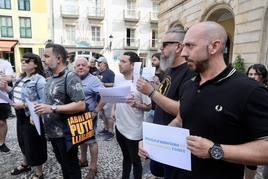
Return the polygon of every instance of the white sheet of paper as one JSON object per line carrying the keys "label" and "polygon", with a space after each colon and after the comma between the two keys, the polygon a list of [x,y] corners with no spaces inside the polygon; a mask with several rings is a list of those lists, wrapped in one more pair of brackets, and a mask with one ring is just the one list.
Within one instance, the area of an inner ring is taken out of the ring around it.
{"label": "white sheet of paper", "polygon": [[156,68],[154,67],[144,67],[142,73],[142,77],[147,80],[150,81],[154,81],[155,72]]}
{"label": "white sheet of paper", "polygon": [[9,98],[5,93],[0,90],[0,98],[2,99],[10,104],[11,104],[14,102],[10,99]]}
{"label": "white sheet of paper", "polygon": [[34,106],[33,102],[32,102],[27,99],[26,98],[26,102],[30,113],[31,119],[34,123],[36,128],[39,135],[41,135],[40,121],[39,116],[35,113]]}
{"label": "white sheet of paper", "polygon": [[126,103],[126,100],[129,95],[130,95],[130,91],[131,87],[129,86],[124,86],[122,87],[105,88],[101,88],[100,87],[99,92],[104,103]]}
{"label": "white sheet of paper", "polygon": [[166,126],[145,122],[143,122],[143,145],[144,149],[148,152],[150,158],[156,161],[179,168],[191,171],[191,152],[187,149],[186,138],[189,134],[189,130],[181,128]]}
{"label": "white sheet of paper", "polygon": [[140,78],[141,68],[142,62],[136,62],[134,63],[133,76],[133,82],[135,89],[136,87],[136,83],[139,78]]}

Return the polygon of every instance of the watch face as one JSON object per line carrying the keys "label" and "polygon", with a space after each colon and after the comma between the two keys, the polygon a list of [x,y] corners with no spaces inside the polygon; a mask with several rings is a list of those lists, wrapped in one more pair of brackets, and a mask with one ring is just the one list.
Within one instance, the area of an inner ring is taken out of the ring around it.
{"label": "watch face", "polygon": [[218,160],[222,159],[224,154],[222,148],[219,146],[214,145],[211,149],[210,154],[213,159]]}

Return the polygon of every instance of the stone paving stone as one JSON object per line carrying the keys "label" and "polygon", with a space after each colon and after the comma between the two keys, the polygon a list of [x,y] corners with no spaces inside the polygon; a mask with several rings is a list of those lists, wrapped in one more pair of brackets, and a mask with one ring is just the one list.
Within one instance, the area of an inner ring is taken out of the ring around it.
{"label": "stone paving stone", "polygon": [[[97,139],[99,147],[98,170],[96,179],[120,179],[122,170],[122,154],[118,144],[117,143],[115,137],[110,141],[103,141],[103,137],[97,136]],[[33,170],[27,173],[15,176],[10,175],[11,170],[20,164],[22,160],[22,156],[17,142],[16,131],[16,118],[11,118],[13,119],[8,119],[8,133],[6,141],[6,145],[12,150],[8,153],[4,153],[0,152],[0,179],[27,179],[31,178],[34,174]],[[44,173],[46,179],[62,179],[61,169],[55,158],[52,148],[48,141],[48,159],[44,166]],[[148,166],[149,162],[148,159],[145,163],[143,162],[144,167],[143,176],[144,179],[148,179],[152,177]],[[262,167],[258,167],[258,172],[255,179],[264,179],[261,175]],[[87,175],[87,168],[83,168],[81,171],[83,178]],[[88,161],[90,161],[89,154],[88,150]],[[133,179],[133,175],[131,173],[131,179]],[[98,126],[101,126],[100,120]]]}
{"label": "stone paving stone", "polygon": [[[99,147],[98,170],[96,179],[117,179],[121,178],[122,166],[122,156],[121,151],[114,137],[111,141],[103,141],[103,137],[97,136],[97,139]],[[8,153],[4,153],[0,152],[0,178],[3,179],[19,179],[17,178],[26,179],[31,178],[34,174],[33,170],[27,173],[21,174],[22,175],[12,176],[10,173],[15,167],[21,164],[22,159],[22,155],[19,147],[17,142],[16,131],[16,118],[12,118],[7,120],[8,124],[8,132],[6,141],[6,145],[12,150]],[[44,173],[46,179],[63,179],[61,172],[60,166],[57,162],[53,152],[52,151],[52,147],[48,141],[48,159],[44,166]],[[148,166],[148,161],[144,168],[144,173],[143,178],[150,178],[151,176]],[[88,168],[82,168],[81,172],[84,179],[87,173]],[[88,150],[88,161],[90,161],[89,154]]]}

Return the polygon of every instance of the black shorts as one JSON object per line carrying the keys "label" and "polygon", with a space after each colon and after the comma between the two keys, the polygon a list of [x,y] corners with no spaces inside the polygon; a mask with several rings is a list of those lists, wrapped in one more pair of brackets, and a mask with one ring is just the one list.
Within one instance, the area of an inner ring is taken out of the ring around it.
{"label": "black shorts", "polygon": [[8,117],[10,112],[10,108],[11,109],[9,104],[5,103],[0,103],[0,120],[6,120]]}

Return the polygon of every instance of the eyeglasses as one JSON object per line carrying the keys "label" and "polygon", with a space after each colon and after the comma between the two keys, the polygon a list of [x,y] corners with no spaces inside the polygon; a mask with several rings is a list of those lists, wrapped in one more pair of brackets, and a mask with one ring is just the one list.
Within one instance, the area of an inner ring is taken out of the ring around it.
{"label": "eyeglasses", "polygon": [[167,42],[162,42],[162,46],[164,49],[167,45],[176,43],[180,43],[181,42],[171,41],[165,41]]}
{"label": "eyeglasses", "polygon": [[22,58],[21,61],[22,62],[24,62],[28,64],[31,60],[31,59]]}

